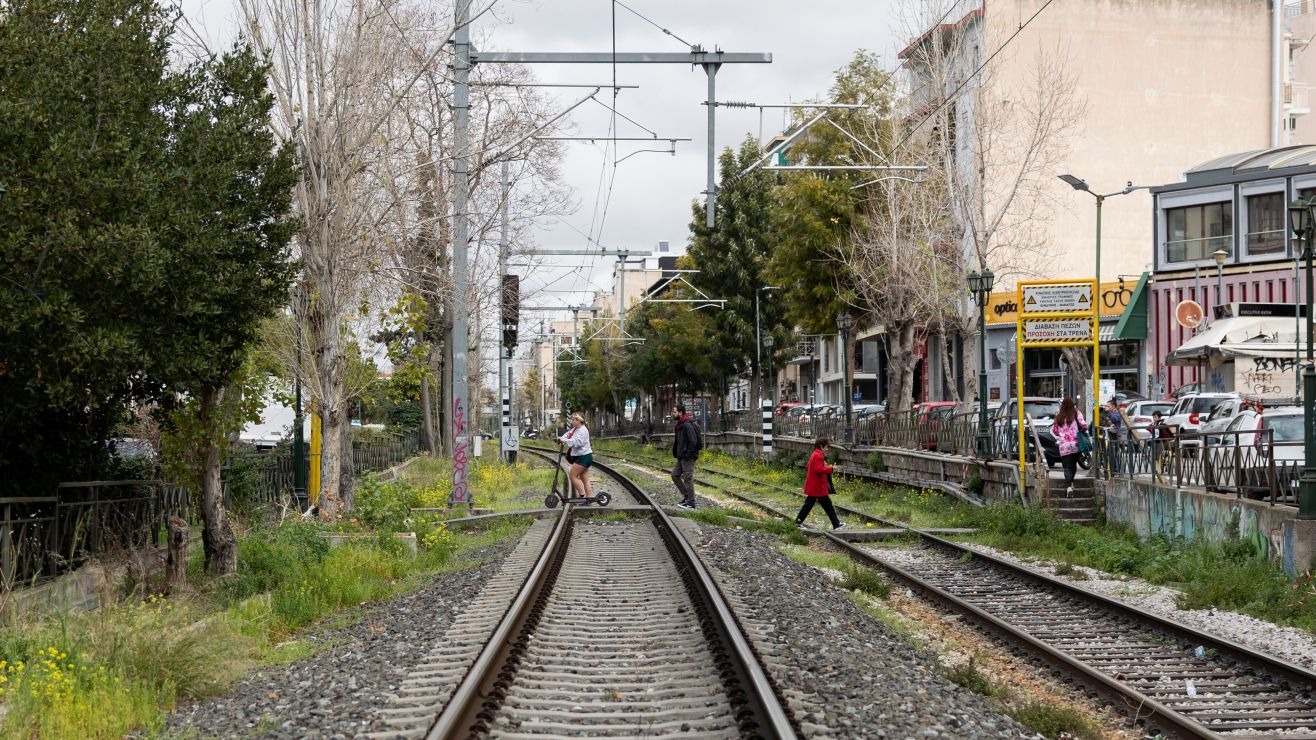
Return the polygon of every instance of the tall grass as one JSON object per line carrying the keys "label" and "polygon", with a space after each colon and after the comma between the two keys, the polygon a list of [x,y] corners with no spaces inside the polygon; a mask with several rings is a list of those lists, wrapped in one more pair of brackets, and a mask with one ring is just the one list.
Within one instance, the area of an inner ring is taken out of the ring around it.
{"label": "tall grass", "polygon": [[1185,609],[1213,607],[1247,614],[1264,620],[1316,633],[1316,584],[1310,576],[1291,581],[1279,566],[1266,560],[1251,543],[1237,538],[1224,541],[1170,539],[1160,535],[1141,542],[1132,528],[1117,524],[1087,527],[1059,521],[1047,510],[1010,503],[1000,503],[967,512],[962,524],[980,529],[973,540],[1021,555],[1082,565],[1179,589],[1178,606]]}

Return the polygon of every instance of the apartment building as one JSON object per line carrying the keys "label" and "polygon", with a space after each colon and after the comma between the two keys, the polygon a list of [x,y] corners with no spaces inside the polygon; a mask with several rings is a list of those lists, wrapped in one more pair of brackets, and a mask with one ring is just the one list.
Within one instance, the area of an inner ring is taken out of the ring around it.
{"label": "apartment building", "polygon": [[[1188,3],[1157,0],[961,0],[940,24],[913,40],[904,51],[914,103],[911,116],[940,108],[949,112],[954,164],[963,179],[984,193],[984,211],[999,207],[1006,193],[1015,193],[1016,234],[1005,228],[987,266],[997,274],[998,306],[1019,279],[1093,278],[1099,262],[1103,290],[1112,281],[1134,286],[1154,265],[1151,185],[1178,181],[1186,164],[1288,143],[1316,125],[1305,113],[1304,87],[1294,80],[1300,74],[1316,80],[1316,55],[1305,52],[1314,22],[1312,0],[1272,6],[1264,0],[1197,0]],[[1053,81],[1071,80],[1076,115],[1066,127],[1049,133],[1052,149],[1040,153],[1044,164],[1031,169],[999,155],[1029,151],[1028,106],[1039,104],[1038,91]],[[988,378],[990,398],[1009,393],[1011,377],[1003,332],[989,352],[1000,367]],[[1102,342],[1123,357],[1129,339],[1114,334],[1122,314],[1103,314]],[[1149,358],[1121,365],[1121,386],[1133,385],[1129,371],[1138,367],[1136,387],[1147,392]],[[1057,351],[1036,351],[1054,355],[1028,363],[1064,371]],[[1095,194],[1103,194],[1099,257],[1096,247],[1097,212]],[[1064,173],[1085,181],[1091,190],[1084,193],[1059,178]],[[967,265],[978,262],[969,236],[963,244]],[[927,365],[938,366],[933,346]],[[936,384],[924,389],[936,399]]]}

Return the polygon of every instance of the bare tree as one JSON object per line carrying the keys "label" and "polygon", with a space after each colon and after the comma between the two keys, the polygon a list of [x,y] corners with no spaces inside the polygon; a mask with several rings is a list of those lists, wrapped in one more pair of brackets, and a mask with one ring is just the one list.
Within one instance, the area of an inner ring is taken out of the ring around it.
{"label": "bare tree", "polygon": [[[1086,109],[1075,93],[1076,81],[1064,46],[1002,48],[1006,38],[991,35],[989,19],[965,13],[964,1],[943,0],[906,8],[906,17],[912,19],[911,37],[919,40],[905,51],[910,72],[909,120],[914,129],[931,133],[930,178],[940,179],[960,243],[960,265],[941,275],[956,289],[936,292],[941,302],[932,315],[940,321],[944,360],[949,375],[949,347],[956,338],[965,349],[959,354],[967,399],[978,393],[970,345],[976,333],[977,314],[964,281],[967,272],[989,267],[1006,286],[1026,277],[1052,273],[1056,254],[1045,229],[1057,205],[1052,197],[1054,174]],[[1011,84],[999,70],[1025,71]]]}
{"label": "bare tree", "polygon": [[[405,29],[395,21],[405,7],[401,1],[329,3],[318,0],[239,0],[249,35],[271,62],[271,87],[276,99],[275,132],[296,142],[303,174],[294,198],[303,226],[298,241],[303,268],[300,322],[304,325],[305,365],[296,369],[324,423],[319,503],[324,516],[334,517],[343,503],[340,491],[350,498],[351,467],[342,456],[350,430],[346,415],[352,392],[348,385],[349,361],[346,351],[349,318],[367,292],[373,266],[379,264],[379,224],[388,210],[384,192],[372,187],[371,166],[380,153],[379,137],[400,102],[393,88],[393,72],[408,48],[402,37],[415,29]],[[426,43],[437,59],[449,34],[441,31]]]}

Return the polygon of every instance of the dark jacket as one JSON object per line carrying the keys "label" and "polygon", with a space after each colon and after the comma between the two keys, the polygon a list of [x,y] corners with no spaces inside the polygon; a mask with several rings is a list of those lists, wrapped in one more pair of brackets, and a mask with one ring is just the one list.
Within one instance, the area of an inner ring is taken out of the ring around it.
{"label": "dark jacket", "polygon": [[694,460],[698,458],[700,447],[700,435],[696,423],[689,413],[684,413],[677,421],[674,435],[672,451],[674,458]]}

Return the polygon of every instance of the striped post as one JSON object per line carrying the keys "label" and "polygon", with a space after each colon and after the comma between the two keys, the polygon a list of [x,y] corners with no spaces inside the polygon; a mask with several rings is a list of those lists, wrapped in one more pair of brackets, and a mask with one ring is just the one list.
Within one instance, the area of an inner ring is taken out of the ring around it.
{"label": "striped post", "polygon": [[501,404],[502,408],[500,447],[504,462],[511,463],[516,463],[516,450],[509,448],[508,439],[508,434],[512,424],[511,400],[512,390],[511,379],[512,381],[511,350],[504,348],[500,357],[502,361],[502,375],[504,382],[500,383],[502,392]]}
{"label": "striped post", "polygon": [[765,399],[762,403],[762,453],[765,458],[772,457],[773,415],[773,409],[770,401]]}

